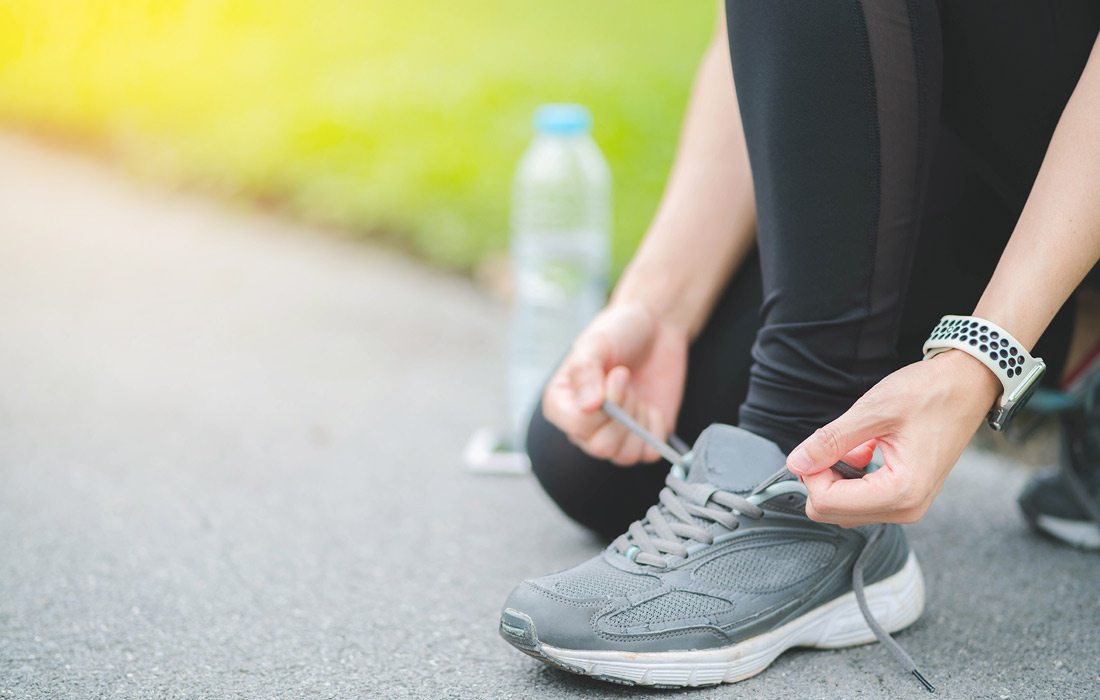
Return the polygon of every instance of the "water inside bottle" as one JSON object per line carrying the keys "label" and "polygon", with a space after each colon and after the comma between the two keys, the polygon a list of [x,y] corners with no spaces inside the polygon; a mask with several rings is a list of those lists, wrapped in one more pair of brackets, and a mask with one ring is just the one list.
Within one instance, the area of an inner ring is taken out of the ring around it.
{"label": "water inside bottle", "polygon": [[541,389],[568,349],[573,339],[602,307],[605,300],[607,258],[605,234],[599,229],[552,232],[541,231],[534,235],[519,235],[514,242],[513,253],[516,297],[512,306],[510,399],[513,419],[512,433],[518,441],[524,435],[531,412],[541,398]]}

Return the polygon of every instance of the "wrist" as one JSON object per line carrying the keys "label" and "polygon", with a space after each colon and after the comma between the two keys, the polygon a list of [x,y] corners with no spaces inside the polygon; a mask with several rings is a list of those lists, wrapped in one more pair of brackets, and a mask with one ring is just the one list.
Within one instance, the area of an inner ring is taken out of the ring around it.
{"label": "wrist", "polygon": [[609,302],[601,314],[616,319],[631,318],[643,324],[645,328],[653,329],[654,333],[671,334],[683,338],[685,343],[692,341],[688,330],[673,317],[661,313],[650,304],[648,299],[644,297],[621,297],[615,296]]}
{"label": "wrist", "polygon": [[686,281],[679,278],[676,267],[668,265],[653,266],[641,259],[635,259],[625,271],[609,300],[608,307],[636,307],[644,310],[655,323],[682,329],[690,338],[694,338],[702,326],[701,315],[694,307],[693,296],[688,293],[690,288]]}
{"label": "wrist", "polygon": [[[987,303],[983,299],[976,307],[973,312],[973,316],[989,321],[1004,329],[1012,335],[1024,349],[1030,352],[1047,324],[1038,324],[1026,312],[1014,306],[1005,308],[1001,305],[995,305]],[[1025,304],[1020,304],[1025,309],[1029,307]]]}
{"label": "wrist", "polygon": [[938,367],[943,369],[952,387],[965,395],[974,397],[975,401],[979,400],[985,407],[992,407],[1003,392],[1003,387],[999,379],[989,368],[976,358],[965,352],[955,349],[950,349],[935,356],[931,361],[939,363]]}

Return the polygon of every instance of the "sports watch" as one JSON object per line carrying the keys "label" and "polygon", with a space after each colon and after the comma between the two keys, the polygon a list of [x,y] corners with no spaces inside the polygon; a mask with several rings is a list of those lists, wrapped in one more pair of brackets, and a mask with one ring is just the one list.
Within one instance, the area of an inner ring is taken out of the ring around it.
{"label": "sports watch", "polygon": [[1003,387],[1003,394],[987,415],[988,426],[997,431],[1003,430],[1015,414],[1031,398],[1047,368],[1042,358],[1032,357],[1013,336],[997,325],[978,317],[947,315],[941,319],[922,348],[925,361],[952,348],[969,354],[984,364],[996,375]]}

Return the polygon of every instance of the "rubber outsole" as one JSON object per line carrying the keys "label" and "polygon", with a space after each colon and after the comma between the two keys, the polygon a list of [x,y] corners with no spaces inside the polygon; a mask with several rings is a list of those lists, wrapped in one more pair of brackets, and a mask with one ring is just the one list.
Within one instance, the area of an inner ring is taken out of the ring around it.
{"label": "rubber outsole", "polygon": [[1026,522],[1035,532],[1060,544],[1088,551],[1100,551],[1100,523],[1089,520],[1062,518],[1039,511],[1033,499],[1026,492],[1018,501]]}
{"label": "rubber outsole", "polygon": [[1100,524],[1092,521],[1070,520],[1042,514],[1034,520],[1033,525],[1039,531],[1067,545],[1089,551],[1100,551]]}
{"label": "rubber outsole", "polygon": [[[761,673],[786,650],[796,647],[831,649],[865,644],[877,640],[859,611],[854,593],[848,592],[771,631],[727,646],[708,649],[656,652],[634,652],[562,649],[540,642],[534,620],[521,611],[506,608],[500,620],[500,632],[503,638],[522,652],[561,670],[617,684],[672,688],[708,686],[741,681]],[[923,611],[925,599],[923,576],[915,556],[911,554],[901,570],[886,579],[866,587],[865,592],[870,609],[882,626],[890,632],[901,630],[916,621]]]}

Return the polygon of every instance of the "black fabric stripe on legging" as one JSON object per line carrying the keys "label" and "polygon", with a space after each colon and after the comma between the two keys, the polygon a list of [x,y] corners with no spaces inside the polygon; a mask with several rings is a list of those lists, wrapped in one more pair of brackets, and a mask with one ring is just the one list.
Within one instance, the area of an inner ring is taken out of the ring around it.
{"label": "black fabric stripe on legging", "polygon": [[[883,356],[879,351],[884,341],[896,348],[904,303],[920,228],[920,215],[930,160],[929,140],[934,138],[934,125],[939,112],[940,50],[935,4],[900,0],[861,0],[874,79],[874,100],[878,118],[875,126],[878,138],[877,223],[873,232],[874,266],[869,290],[867,318],[861,330],[856,350],[857,357],[881,357],[884,363],[877,374],[885,375],[897,364],[897,355]],[[931,50],[913,39],[918,27],[922,27]],[[863,390],[869,389],[878,378],[871,375]],[[918,23],[912,16],[919,13],[924,15]]]}
{"label": "black fabric stripe on legging", "polygon": [[938,94],[938,77],[915,59],[916,43],[935,37],[931,30],[916,34],[913,23],[935,25],[934,8],[912,10],[904,0],[878,0],[865,16],[861,2],[804,3],[793,0],[728,0],[727,9],[731,57],[754,182],[764,299],[762,326],[753,349],[754,361],[747,398],[740,411],[741,425],[790,449],[816,428],[834,419],[897,363],[896,343],[914,245],[918,234],[922,179],[928,167],[919,123],[936,115],[925,96]]}

